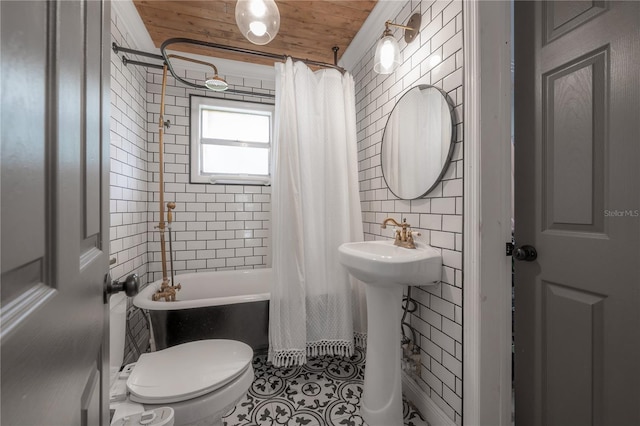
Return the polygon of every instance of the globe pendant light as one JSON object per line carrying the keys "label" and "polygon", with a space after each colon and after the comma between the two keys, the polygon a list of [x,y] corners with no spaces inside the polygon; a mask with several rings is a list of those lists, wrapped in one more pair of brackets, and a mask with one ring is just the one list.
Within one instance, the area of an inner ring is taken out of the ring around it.
{"label": "globe pendant light", "polygon": [[270,42],[276,35],[279,29],[280,23],[280,16],[278,8],[274,0],[238,0],[236,4],[235,15],[237,25],[244,37],[248,39],[251,43],[258,45],[264,45]]}

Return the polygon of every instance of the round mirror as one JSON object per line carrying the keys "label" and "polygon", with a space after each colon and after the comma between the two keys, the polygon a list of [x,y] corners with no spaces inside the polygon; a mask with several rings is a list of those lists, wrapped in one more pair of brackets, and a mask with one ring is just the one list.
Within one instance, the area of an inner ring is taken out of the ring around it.
{"label": "round mirror", "polygon": [[381,164],[383,176],[392,193],[402,199],[414,199],[422,197],[431,191],[442,177],[445,172],[453,151],[453,110],[444,92],[434,86],[426,85],[419,85],[408,90],[395,105],[388,119],[383,136],[381,150]]}

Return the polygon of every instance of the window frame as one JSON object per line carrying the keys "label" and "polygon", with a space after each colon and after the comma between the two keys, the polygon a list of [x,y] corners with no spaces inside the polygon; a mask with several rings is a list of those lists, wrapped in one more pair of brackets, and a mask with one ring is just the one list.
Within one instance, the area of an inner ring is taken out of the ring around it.
{"label": "window frame", "polygon": [[[190,144],[189,167],[190,183],[229,184],[254,185],[271,185],[271,153],[274,131],[274,105],[261,103],[207,97],[199,95],[190,95]],[[202,137],[202,110],[210,110],[268,116],[270,129],[269,143],[257,142],[234,141],[223,139],[206,139]],[[242,147],[267,149],[269,161],[267,175],[262,175],[235,173],[216,174],[203,172],[202,151],[203,140],[209,145]]]}

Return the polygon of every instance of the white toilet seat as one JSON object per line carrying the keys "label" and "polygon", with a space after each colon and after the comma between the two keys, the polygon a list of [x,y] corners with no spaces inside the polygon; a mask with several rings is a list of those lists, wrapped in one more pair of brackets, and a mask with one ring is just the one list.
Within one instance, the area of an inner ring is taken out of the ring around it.
{"label": "white toilet seat", "polygon": [[[193,426],[200,425],[223,426],[222,417],[236,406],[238,403],[246,394],[254,379],[254,371],[251,365],[240,376],[223,387],[199,397],[184,401],[169,404],[175,411],[175,426]],[[157,408],[164,404],[143,404],[145,409],[149,410]]]}
{"label": "white toilet seat", "polygon": [[229,340],[216,339],[190,342],[155,352],[141,355],[127,381],[127,387],[130,393],[130,401],[146,404],[169,404],[196,398],[216,390],[231,382],[243,373],[251,365],[253,353],[251,347],[241,342]]}

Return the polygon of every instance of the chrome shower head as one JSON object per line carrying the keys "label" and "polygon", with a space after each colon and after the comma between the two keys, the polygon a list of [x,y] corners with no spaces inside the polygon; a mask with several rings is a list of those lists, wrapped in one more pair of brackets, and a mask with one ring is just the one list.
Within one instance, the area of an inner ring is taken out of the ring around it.
{"label": "chrome shower head", "polygon": [[205,81],[205,85],[208,89],[219,92],[224,91],[228,89],[228,83],[223,79],[216,74],[213,77],[209,78]]}

